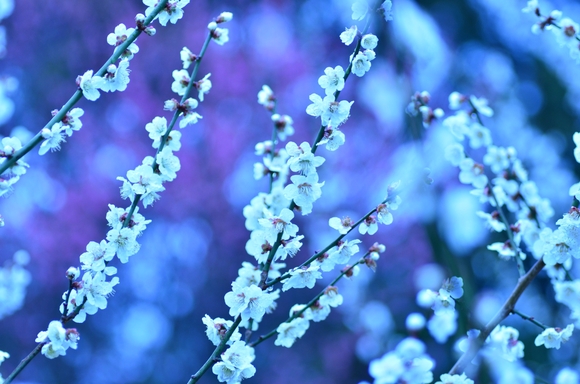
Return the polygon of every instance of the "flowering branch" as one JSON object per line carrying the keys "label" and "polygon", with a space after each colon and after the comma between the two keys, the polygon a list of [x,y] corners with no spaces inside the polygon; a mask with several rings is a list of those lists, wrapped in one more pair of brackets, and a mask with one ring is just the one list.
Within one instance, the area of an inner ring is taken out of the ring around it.
{"label": "flowering branch", "polygon": [[524,276],[519,279],[516,286],[508,298],[504,303],[502,307],[483,329],[476,338],[470,340],[468,348],[449,372],[451,374],[458,374],[464,372],[466,368],[481,349],[487,338],[497,325],[512,313],[517,302],[522,294],[545,266],[543,259],[539,259],[534,265]]}
{"label": "flowering branch", "polygon": [[193,375],[191,377],[187,384],[193,384],[199,381],[199,380],[205,373],[218,359],[218,358],[233,334],[236,330],[242,320],[241,315],[238,315],[233,324],[232,324],[220,343],[214,350],[210,356],[200,369]]}
{"label": "flowering branch", "polygon": [[[142,32],[146,31],[150,24],[167,5],[168,0],[161,0],[153,9],[150,14],[141,21],[137,22],[138,26],[114,52],[110,57],[96,73],[95,76],[103,76],[107,71],[109,65],[113,64],[123,55],[126,50],[137,38]],[[42,129],[25,145],[19,150],[7,158],[7,160],[0,164],[0,175],[15,164],[15,163],[45,139],[42,134]],[[64,119],[67,113],[71,111],[72,107],[83,97],[83,91],[79,88],[45,126],[48,129]],[[156,31],[150,29],[148,33],[154,34]]]}
{"label": "flowering branch", "polygon": [[[311,299],[308,303],[304,305],[302,309],[296,311],[285,321],[281,324],[288,323],[297,318],[302,316],[304,312],[314,305],[321,297],[327,293],[330,288],[334,287],[339,280],[346,275],[352,274],[353,270],[357,265],[367,263],[367,259],[371,252],[369,251],[359,260],[353,264],[353,265],[343,269],[339,275],[324,289],[318,294]],[[276,328],[266,334],[259,337],[258,340],[248,344],[248,346],[254,347],[266,340],[277,334],[280,327]]]}
{"label": "flowering branch", "polygon": [[22,370],[41,352],[42,348],[46,343],[39,343],[27,357],[23,359],[10,375],[5,379],[4,378],[3,384],[7,384],[11,383]]}

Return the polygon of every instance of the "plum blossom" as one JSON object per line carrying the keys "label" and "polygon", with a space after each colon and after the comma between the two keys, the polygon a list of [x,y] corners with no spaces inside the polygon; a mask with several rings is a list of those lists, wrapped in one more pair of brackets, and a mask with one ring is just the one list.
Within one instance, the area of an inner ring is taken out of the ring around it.
{"label": "plum blossom", "polygon": [[348,46],[349,45],[353,42],[358,33],[358,29],[356,25],[355,25],[348,28],[343,32],[340,35],[341,42]]}
{"label": "plum blossom", "polygon": [[559,349],[562,342],[568,341],[572,334],[574,329],[574,324],[569,324],[565,329],[557,328],[549,328],[545,329],[542,333],[537,336],[534,342],[536,346],[544,345],[548,349],[552,348]]}
{"label": "plum blossom", "polygon": [[258,322],[260,322],[266,311],[272,304],[276,298],[276,294],[272,293],[268,293],[264,291],[256,285],[246,286],[240,286],[237,282],[232,282],[232,291],[228,292],[224,297],[226,305],[230,308],[229,312],[230,316],[237,316],[241,314],[243,322],[251,318]]}
{"label": "plum blossom", "polygon": [[103,83],[103,79],[99,76],[93,76],[93,70],[88,70],[81,76],[77,76],[77,83],[82,91],[83,95],[87,100],[92,101],[97,100],[100,96],[99,90]]}
{"label": "plum blossom", "polygon": [[291,177],[292,184],[287,185],[284,189],[284,195],[287,199],[292,200],[300,208],[303,215],[306,215],[312,212],[313,202],[320,198],[322,193],[321,188],[324,184],[324,182],[318,183],[318,173],[312,173],[307,176],[295,175]]}
{"label": "plum blossom", "polygon": [[[157,16],[156,18],[162,26],[166,26],[168,22],[175,24],[178,20],[182,18],[183,14],[182,8],[188,4],[189,4],[190,0],[169,0],[167,4]],[[159,1],[157,0],[143,0],[143,3],[149,7],[145,10],[145,15],[148,16],[153,12],[154,8],[158,5]]]}
{"label": "plum blossom", "polygon": [[60,321],[50,321],[47,331],[43,331],[39,332],[35,341],[41,343],[46,343],[42,346],[41,353],[51,360],[59,356],[64,356],[68,348],[76,349],[78,341],[80,337],[78,332],[75,328],[65,329]]}
{"label": "plum blossom", "polygon": [[326,95],[333,95],[336,91],[340,91],[344,88],[345,82],[344,78],[345,74],[344,69],[340,66],[336,66],[335,68],[327,67],[324,71],[325,75],[321,76],[318,80],[318,84],[325,90]]}
{"label": "plum blossom", "polygon": [[[233,324],[233,321],[222,319],[224,318],[217,318],[213,319],[206,314],[202,319],[202,322],[207,326],[206,333],[209,340],[216,346],[220,344],[226,334]],[[229,339],[226,344],[231,345],[235,342],[241,339],[241,335],[238,328],[236,329]]]}
{"label": "plum blossom", "polygon": [[238,383],[242,380],[254,376],[256,371],[255,367],[251,364],[255,358],[255,353],[253,348],[246,345],[245,342],[238,340],[233,343],[221,356],[221,360],[212,366],[212,372],[216,375],[219,382],[225,382],[228,384],[234,384]]}
{"label": "plum blossom", "polygon": [[275,345],[279,346],[283,346],[289,349],[293,345],[296,339],[301,338],[309,327],[309,321],[302,317],[298,317],[289,322],[285,322],[280,324],[276,330],[278,335],[275,341]]}

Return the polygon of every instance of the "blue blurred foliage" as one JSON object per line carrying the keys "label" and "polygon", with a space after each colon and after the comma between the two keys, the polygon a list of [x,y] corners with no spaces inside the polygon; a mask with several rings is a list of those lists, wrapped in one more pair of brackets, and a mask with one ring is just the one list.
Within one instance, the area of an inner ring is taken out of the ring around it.
{"label": "blue blurred foliage", "polygon": [[[153,221],[141,238],[142,250],[125,265],[117,265],[121,281],[107,308],[76,327],[81,333],[79,349],[53,361],[38,356],[20,376],[21,383],[184,383],[214,350],[204,334],[203,315],[229,317],[223,298],[243,261],[251,259],[243,250],[249,235],[244,226],[243,206],[268,185],[252,178],[254,143],[270,138],[271,123],[267,112],[255,102],[262,84],[270,85],[279,99],[279,112],[293,116],[297,142],[312,141],[320,123],[304,113],[311,93],[321,93],[316,81],[327,66],[346,65],[351,51],[337,37],[350,24],[350,0],[266,1],[226,1],[194,1],[186,7],[183,20],[137,40],[141,50],[131,62],[131,80],[127,92],[105,94],[95,103],[81,100],[83,128],[64,143],[62,150],[40,157],[34,152],[26,157],[31,167],[10,196],[0,201],[0,211],[7,224],[0,232],[2,261],[19,249],[30,251],[32,280],[23,309],[3,321],[0,348],[12,355],[1,367],[6,376],[33,347],[36,334],[57,318],[62,293],[68,286],[63,272],[77,261],[89,241],[99,241],[105,236],[107,204],[126,205],[120,198],[117,180],[153,152],[144,127],[154,116],[161,115],[164,100],[171,98],[172,70],[182,68],[178,53],[184,45],[197,53],[205,35],[207,22],[224,10],[234,12],[227,45],[212,45],[203,61],[200,74],[212,73],[213,89],[198,109],[204,119],[182,131],[181,171],[154,206],[140,212]],[[466,284],[458,335],[488,320],[518,279],[514,264],[499,260],[486,249],[491,237],[475,213],[482,206],[457,179],[457,170],[443,160],[444,148],[451,139],[441,126],[424,131],[419,121],[403,113],[414,91],[430,91],[433,106],[447,107],[447,95],[454,90],[487,98],[496,114],[485,121],[498,145],[513,145],[544,196],[550,198],[558,219],[570,207],[569,187],[576,179],[571,136],[579,127],[580,78],[577,65],[550,35],[531,35],[532,16],[519,12],[526,2],[472,0],[467,2],[394,0],[394,21],[371,26],[379,38],[377,58],[365,78],[350,77],[341,97],[355,102],[345,126],[346,144],[336,152],[320,151],[327,159],[320,176],[327,183],[312,215],[297,220],[307,238],[302,252],[287,264],[296,265],[335,238],[326,221],[333,216],[360,217],[383,199],[388,184],[399,179],[416,186],[408,190],[392,226],[380,228],[377,236],[362,239],[365,249],[377,240],[387,246],[375,273],[364,269],[356,279],[338,284],[346,302],[323,323],[313,323],[305,336],[290,349],[275,347],[271,340],[257,347],[255,383],[350,383],[368,379],[367,362],[393,348],[405,334],[406,314],[422,310],[414,302],[419,288],[438,288],[442,278],[461,274]],[[18,79],[18,88],[9,94],[15,111],[0,129],[5,137],[17,125],[37,133],[75,90],[75,76],[100,67],[112,51],[105,38],[120,22],[132,27],[134,15],[145,10],[141,1],[102,0],[91,2],[17,0],[13,14],[6,21],[7,54],[0,62],[0,74]],[[549,379],[562,364],[575,365],[578,360],[578,344],[574,339],[554,354],[532,346],[537,330],[521,320],[511,319],[526,344],[526,363],[541,376]],[[567,312],[554,304],[547,279],[540,276],[520,305],[546,323],[560,323]],[[301,290],[282,295],[277,311],[263,321],[259,334],[278,326],[294,303],[308,301],[313,292]],[[429,354],[437,358],[436,375],[447,371],[456,359],[451,343],[439,345],[423,330]],[[557,6],[572,18],[580,19],[580,8],[575,2],[558,1]],[[434,185],[421,184],[423,168],[430,167]],[[210,372],[201,382],[215,382]]]}

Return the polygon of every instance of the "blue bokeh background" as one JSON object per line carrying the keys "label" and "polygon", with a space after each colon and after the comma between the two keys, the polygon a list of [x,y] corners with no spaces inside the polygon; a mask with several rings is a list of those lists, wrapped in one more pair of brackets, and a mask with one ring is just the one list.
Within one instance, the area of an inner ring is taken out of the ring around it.
{"label": "blue bokeh background", "polygon": [[[211,45],[199,74],[211,73],[213,88],[198,110],[204,119],[182,131],[181,170],[156,204],[140,212],[153,221],[140,239],[142,250],[125,265],[118,265],[121,282],[106,308],[76,327],[81,333],[79,349],[53,361],[39,356],[19,376],[20,383],[184,383],[214,350],[204,334],[203,315],[229,317],[223,299],[247,254],[244,249],[248,237],[241,209],[259,192],[267,189],[266,180],[253,180],[254,144],[270,138],[271,125],[268,112],[255,102],[263,83],[273,87],[279,101],[279,111],[294,118],[295,142],[312,141],[320,123],[305,113],[310,93],[322,93],[316,81],[326,67],[347,66],[351,48],[340,43],[339,34],[352,24],[349,0],[267,1],[225,1],[191,1],[178,24],[157,28],[157,35],[139,37],[140,51],[131,62],[131,81],[126,92],[105,94],[96,102],[81,101],[83,128],[64,143],[61,151],[39,157],[35,151],[26,157],[31,168],[7,198],[0,199],[0,212],[7,224],[0,231],[0,261],[7,260],[20,248],[29,252],[32,279],[22,310],[2,320],[0,347],[12,356],[0,367],[5,377],[34,346],[35,335],[57,317],[62,292],[67,288],[66,268],[78,265],[87,243],[105,237],[107,204],[122,206],[117,179],[154,152],[144,127],[156,116],[168,116],[161,108],[171,94],[172,70],[181,68],[179,53],[183,45],[198,53],[205,35],[207,23],[222,11],[234,12],[234,20],[228,24],[230,40],[225,46]],[[579,129],[579,67],[549,34],[534,36],[530,30],[535,18],[520,12],[524,1],[394,0],[394,22],[379,21],[370,28],[379,38],[376,59],[365,78],[350,77],[340,98],[355,100],[348,122],[342,128],[348,140],[338,152],[319,151],[327,159],[320,173],[326,184],[312,214],[297,221],[306,239],[302,252],[287,264],[297,265],[336,236],[326,223],[331,216],[360,217],[384,198],[388,184],[399,179],[409,185],[393,225],[363,239],[364,249],[377,240],[387,246],[375,273],[364,269],[356,279],[338,284],[346,302],[323,323],[313,323],[305,336],[290,349],[275,347],[271,340],[257,347],[255,383],[352,383],[368,379],[367,362],[392,349],[406,333],[404,323],[407,313],[422,311],[414,302],[420,288],[438,288],[442,278],[460,274],[466,282],[458,335],[489,319],[518,279],[514,264],[499,260],[485,248],[493,240],[474,212],[483,208],[457,180],[457,171],[442,158],[450,136],[441,126],[424,130],[419,121],[403,112],[414,91],[430,91],[433,105],[447,109],[447,95],[454,90],[487,98],[496,114],[485,121],[498,145],[513,145],[544,196],[551,199],[557,218],[569,209],[568,187],[576,181],[571,134]],[[5,137],[18,125],[37,133],[76,89],[75,78],[89,69],[97,70],[113,51],[105,38],[120,22],[132,27],[134,15],[146,9],[140,0],[104,0],[89,2],[17,0],[13,13],[1,23],[6,27],[6,55],[0,62],[0,75],[17,80],[19,86],[4,90],[15,109],[5,117],[0,132]],[[578,338],[574,338],[555,354],[532,346],[537,329],[517,318],[506,321],[519,329],[526,346],[526,364],[548,380],[563,366],[578,363]],[[555,304],[547,277],[541,276],[522,299],[521,306],[547,324],[564,324],[568,311]],[[277,311],[262,322],[260,331],[267,332],[284,320],[291,305],[308,301],[314,292],[301,290],[282,295]],[[440,346],[425,332],[420,334],[437,362],[436,375],[448,371],[456,359],[451,342]],[[580,19],[580,6],[574,2],[554,2],[568,16]],[[425,166],[431,168],[432,186],[420,183]],[[210,372],[201,382],[216,382]]]}

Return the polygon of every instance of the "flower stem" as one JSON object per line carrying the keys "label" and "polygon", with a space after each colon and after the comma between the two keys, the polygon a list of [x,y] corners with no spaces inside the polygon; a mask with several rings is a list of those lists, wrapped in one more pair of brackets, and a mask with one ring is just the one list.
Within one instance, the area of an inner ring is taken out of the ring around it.
{"label": "flower stem", "polygon": [[242,319],[240,314],[238,316],[232,325],[224,336],[219,345],[216,347],[211,355],[201,368],[193,375],[191,377],[187,384],[192,384],[198,382],[199,380],[212,365],[217,361],[218,357],[224,349],[226,344],[229,340],[234,332],[240,324]]}
{"label": "flower stem", "polygon": [[[304,312],[318,301],[326,291],[326,289],[330,287],[335,285],[342,277],[351,271],[356,265],[365,263],[365,259],[371,252],[367,252],[363,257],[351,266],[342,271],[329,285],[307,303],[301,310],[296,312],[286,320],[283,322],[288,323],[297,318],[301,316]],[[277,328],[264,335],[260,336],[257,341],[247,344],[251,347],[254,347],[273,336],[277,333]]]}
{"label": "flower stem", "polygon": [[482,347],[489,335],[497,325],[511,314],[514,310],[515,305],[522,294],[545,266],[543,259],[539,259],[534,265],[526,274],[519,279],[516,286],[501,308],[475,339],[470,341],[468,349],[465,352],[459,359],[448,374],[459,374],[465,371],[467,367]]}
{"label": "flower stem", "polygon": [[538,321],[533,317],[528,316],[519,311],[515,309],[512,309],[511,313],[517,315],[521,317],[522,319],[527,320],[544,330],[548,328],[548,327]]}
{"label": "flower stem", "polygon": [[40,353],[42,348],[46,343],[39,343],[34,349],[27,357],[23,359],[11,374],[5,379],[4,378],[3,384],[7,384],[11,383],[18,374],[31,362],[34,357]]}

